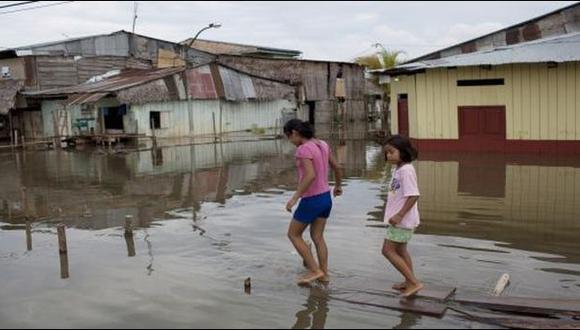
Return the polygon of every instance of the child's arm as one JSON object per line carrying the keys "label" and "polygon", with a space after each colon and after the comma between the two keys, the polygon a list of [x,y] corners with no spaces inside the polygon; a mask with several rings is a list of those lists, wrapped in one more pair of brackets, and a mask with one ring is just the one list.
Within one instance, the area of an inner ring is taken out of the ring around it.
{"label": "child's arm", "polygon": [[331,168],[333,169],[335,180],[334,196],[341,196],[343,192],[342,189],[342,169],[338,163],[337,163],[332,154],[330,154],[329,160]]}
{"label": "child's arm", "polygon": [[407,198],[405,203],[401,210],[389,220],[389,224],[394,225],[398,225],[409,211],[411,210],[418,201],[419,200],[419,196],[411,196]]}
{"label": "child's arm", "polygon": [[302,158],[301,160],[303,164],[305,170],[305,174],[303,179],[298,186],[297,190],[293,196],[287,204],[286,208],[288,212],[291,212],[293,207],[297,204],[300,198],[309,188],[315,180],[316,176],[313,163],[311,159]]}

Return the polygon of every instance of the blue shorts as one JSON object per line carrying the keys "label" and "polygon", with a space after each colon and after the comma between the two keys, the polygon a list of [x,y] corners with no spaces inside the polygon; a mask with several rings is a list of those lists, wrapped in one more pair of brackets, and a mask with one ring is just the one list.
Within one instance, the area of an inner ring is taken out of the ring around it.
{"label": "blue shorts", "polygon": [[294,214],[294,219],[304,224],[311,224],[319,218],[329,219],[332,208],[332,197],[330,192],[322,194],[310,197],[302,198],[297,209]]}

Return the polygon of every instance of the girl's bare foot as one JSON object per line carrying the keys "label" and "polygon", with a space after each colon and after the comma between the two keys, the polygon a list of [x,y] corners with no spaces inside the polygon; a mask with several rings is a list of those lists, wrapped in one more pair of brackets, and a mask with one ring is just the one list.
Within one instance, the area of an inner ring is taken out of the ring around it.
{"label": "girl's bare foot", "polygon": [[329,275],[325,275],[317,280],[319,281],[319,282],[325,285],[329,284],[330,282],[330,277]]}
{"label": "girl's bare foot", "polygon": [[391,287],[395,290],[402,291],[406,289],[408,285],[406,282],[401,282],[403,283],[396,284]]}
{"label": "girl's bare foot", "polygon": [[416,283],[414,283],[408,284],[407,288],[405,289],[401,295],[401,296],[406,298],[409,297],[410,297],[416,294],[421,290],[422,290],[424,286],[422,283],[418,282]]}
{"label": "girl's bare foot", "polygon": [[313,282],[325,277],[325,273],[321,271],[316,271],[318,272],[310,272],[306,275],[300,278],[297,282],[298,285],[308,285]]}

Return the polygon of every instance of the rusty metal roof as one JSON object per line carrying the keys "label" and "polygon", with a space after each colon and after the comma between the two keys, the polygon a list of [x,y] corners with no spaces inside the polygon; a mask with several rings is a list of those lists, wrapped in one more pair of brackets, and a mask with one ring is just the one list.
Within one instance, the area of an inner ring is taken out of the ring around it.
{"label": "rusty metal roof", "polygon": [[[174,68],[156,69],[135,69],[123,71],[118,74],[106,77],[98,81],[94,81],[74,86],[40,91],[30,91],[21,93],[30,98],[66,98],[69,106],[96,102],[102,98],[109,96],[115,96],[122,99],[126,103],[138,104],[143,103],[185,99],[185,82],[182,77],[186,70],[183,66]],[[209,65],[202,65],[187,69],[187,79],[189,92],[192,99],[214,99],[223,98],[229,101],[267,100],[276,99],[287,99],[291,94],[288,89],[293,90],[293,86],[285,83],[264,78],[260,78],[220,65],[213,64]]]}
{"label": "rusty metal roof", "polygon": [[153,69],[134,69],[123,71],[118,75],[93,83],[87,83],[68,87],[39,91],[33,91],[25,92],[22,94],[31,97],[40,97],[61,96],[75,94],[86,94],[103,93],[108,94],[117,92],[126,89],[134,87],[153,81],[167,77],[184,71],[183,67],[175,68]]}

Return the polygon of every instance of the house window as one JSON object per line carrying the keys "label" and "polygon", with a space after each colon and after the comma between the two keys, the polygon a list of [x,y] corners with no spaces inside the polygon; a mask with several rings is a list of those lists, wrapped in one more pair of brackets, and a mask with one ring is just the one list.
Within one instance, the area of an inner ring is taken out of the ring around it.
{"label": "house window", "polygon": [[164,129],[169,127],[169,112],[154,111],[150,111],[150,128],[153,129]]}
{"label": "house window", "polygon": [[9,78],[11,77],[10,68],[11,67],[3,66],[0,70],[1,78]]}
{"label": "house window", "polygon": [[150,128],[153,129],[160,129],[161,127],[161,113],[159,112],[154,111],[150,112]]}
{"label": "house window", "polygon": [[463,87],[474,86],[491,86],[504,85],[505,83],[504,79],[472,79],[470,80],[457,80],[457,86]]}

